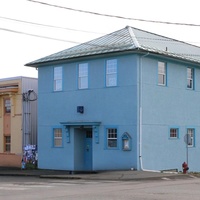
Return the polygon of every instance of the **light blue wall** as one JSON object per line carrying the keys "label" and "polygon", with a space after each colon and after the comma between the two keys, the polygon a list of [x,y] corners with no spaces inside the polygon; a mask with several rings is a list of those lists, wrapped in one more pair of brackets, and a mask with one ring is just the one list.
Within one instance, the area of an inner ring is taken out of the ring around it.
{"label": "light blue wall", "polygon": [[[187,79],[186,69],[188,65],[161,58],[152,57],[148,55],[139,59],[139,56],[133,55],[110,57],[118,60],[118,83],[117,87],[105,88],[105,64],[108,57],[61,64],[58,66],[63,66],[63,91],[59,92],[53,92],[53,68],[57,65],[43,67],[39,67],[38,124],[39,140],[39,168],[63,169],[72,170],[81,170],[84,164],[81,152],[83,138],[80,137],[81,133],[74,132],[74,127],[70,127],[70,143],[67,142],[66,132],[63,133],[63,148],[53,148],[52,143],[52,127],[61,125],[60,122],[100,122],[98,143],[93,138],[93,170],[126,169],[134,168],[141,169],[139,161],[139,150],[141,146],[142,165],[144,169],[160,170],[173,169],[181,170],[181,165],[186,159],[186,145],[184,139],[187,128],[195,128],[195,147],[188,148],[188,158],[189,166],[191,171],[200,171],[200,163],[197,156],[200,154],[199,139],[200,124],[199,120],[200,106],[199,102],[200,96],[200,70],[194,66],[188,66],[195,68],[195,90],[190,90],[186,89]],[[89,88],[84,90],[78,90],[77,73],[78,75],[78,63],[88,63],[89,69]],[[111,150],[106,148],[106,127],[118,128],[118,149]],[[167,62],[167,86],[158,86],[158,61]],[[123,132],[128,132],[131,136],[131,151],[122,151],[122,136]],[[142,113],[141,130],[139,125],[140,121],[139,108],[139,96],[140,92],[139,87],[140,78],[138,68],[141,67],[142,76],[141,99]],[[176,139],[170,139],[169,134],[170,128],[179,128],[179,137]],[[84,114],[77,113],[76,106],[84,106]],[[141,135],[141,144],[139,139]],[[80,147],[78,150],[76,146]]]}
{"label": "light blue wall", "polygon": [[[81,153],[75,147],[84,144],[77,144],[80,138],[77,133],[75,134],[72,126],[70,130],[70,143],[67,143],[65,132],[63,135],[63,148],[57,149],[52,146],[52,127],[60,125],[60,122],[79,121],[94,121],[101,122],[99,129],[99,144],[93,140],[93,170],[118,169],[129,169],[132,167],[137,168],[137,148],[137,74],[137,56],[133,55],[112,57],[90,60],[82,60],[78,62],[67,63],[58,65],[63,67],[63,92],[53,92],[53,69],[56,65],[53,66],[39,67],[39,94],[38,105],[39,116],[38,120],[39,132],[39,168],[63,169],[72,170],[81,170],[82,166]],[[118,59],[118,83],[117,87],[105,88],[105,66],[106,60],[111,58]],[[77,80],[78,64],[85,62],[89,63],[89,88],[84,90],[77,90],[78,83]],[[118,148],[115,150],[109,150],[105,148],[106,144],[106,138],[105,127],[118,127]],[[131,144],[132,148],[131,151],[122,151],[122,141],[121,137],[124,132],[128,132],[132,136]],[[77,113],[76,106],[84,106],[84,114]]]}
{"label": "light blue wall", "polygon": [[94,149],[93,158],[93,164],[94,170],[100,170],[119,169],[130,169],[131,167],[136,168],[137,166],[137,151],[136,136],[132,136],[132,150],[130,151],[123,151],[122,148],[122,142],[121,137],[124,132],[134,133],[131,135],[136,135],[136,128],[132,126],[119,126],[118,129],[120,139],[118,148],[114,150],[106,149],[105,146],[106,141],[105,140],[105,127],[100,127],[100,144],[98,145],[93,143],[93,151]]}
{"label": "light blue wall", "polygon": [[[38,131],[40,133],[41,133],[38,138],[38,160],[43,162],[39,162],[39,168],[50,169],[55,169],[59,167],[61,169],[65,169],[66,165],[66,162],[60,162],[60,160],[63,160],[63,155],[67,154],[66,153],[65,145],[62,146],[64,147],[54,148],[53,147],[53,131],[51,127],[43,126],[39,126]],[[48,135],[44,133],[48,131]]]}
{"label": "light blue wall", "polygon": [[[142,97],[142,118],[143,116],[142,125],[142,153],[143,167],[147,169],[154,169],[158,170],[169,169],[177,169],[182,170],[182,163],[187,160],[186,153],[186,145],[184,139],[187,128],[195,128],[195,147],[189,148],[188,155],[188,163],[191,171],[200,171],[200,163],[198,160],[198,155],[200,154],[199,137],[200,126],[199,122],[200,106],[199,102],[200,96],[200,81],[199,83],[200,70],[195,67],[195,90],[187,90],[187,67],[193,67],[190,65],[164,60],[159,60],[167,63],[167,86],[159,86],[157,83],[157,64],[158,60],[155,60],[147,56],[143,61],[142,74],[143,74]],[[175,128],[179,128],[179,139],[169,139],[169,134],[170,128]]]}

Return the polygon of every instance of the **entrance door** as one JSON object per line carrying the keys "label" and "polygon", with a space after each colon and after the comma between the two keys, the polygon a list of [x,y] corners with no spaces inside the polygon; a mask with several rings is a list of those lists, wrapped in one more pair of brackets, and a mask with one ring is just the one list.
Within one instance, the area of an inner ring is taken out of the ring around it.
{"label": "entrance door", "polygon": [[92,170],[92,130],[87,130],[85,134],[85,141],[84,150],[85,148],[84,153],[84,164],[85,170],[89,171]]}

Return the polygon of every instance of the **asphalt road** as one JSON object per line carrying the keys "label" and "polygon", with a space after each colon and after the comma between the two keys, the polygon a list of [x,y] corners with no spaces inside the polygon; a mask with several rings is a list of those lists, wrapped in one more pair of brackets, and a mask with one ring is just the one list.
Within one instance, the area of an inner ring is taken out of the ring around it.
{"label": "asphalt road", "polygon": [[120,200],[124,199],[129,200],[129,199],[146,200],[186,200],[190,199],[195,200],[200,200],[200,178],[186,179],[178,179],[172,180],[167,178],[162,180],[144,181],[105,181],[99,180],[95,181],[77,180],[44,179],[42,179],[35,177],[6,177],[1,176],[0,179],[0,200],[68,200]]}

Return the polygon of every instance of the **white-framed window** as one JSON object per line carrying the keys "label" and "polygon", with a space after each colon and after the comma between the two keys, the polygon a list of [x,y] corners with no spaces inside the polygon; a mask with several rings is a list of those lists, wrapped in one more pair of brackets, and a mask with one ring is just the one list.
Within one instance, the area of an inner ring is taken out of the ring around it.
{"label": "white-framed window", "polygon": [[88,87],[88,63],[81,63],[83,64],[79,64],[78,69],[78,77],[79,75],[78,80],[78,88],[81,89],[87,89]]}
{"label": "white-framed window", "polygon": [[170,128],[170,138],[173,139],[177,139],[179,134],[178,128]]}
{"label": "white-framed window", "polygon": [[194,142],[195,136],[195,132],[194,128],[188,128],[187,131],[187,141],[188,147],[194,147],[194,144],[195,140]]}
{"label": "white-framed window", "polygon": [[54,128],[53,131],[54,142],[53,146],[56,147],[62,147],[62,129],[60,128]]}
{"label": "white-framed window", "polygon": [[107,148],[117,148],[117,129],[115,128],[108,128],[107,131]]}
{"label": "white-framed window", "polygon": [[166,63],[164,62],[158,62],[158,85],[162,85],[165,86],[166,84]]}
{"label": "white-framed window", "polygon": [[61,91],[62,89],[62,67],[54,67],[54,91]]}
{"label": "white-framed window", "polygon": [[4,113],[11,113],[11,100],[9,99],[4,99]]}
{"label": "white-framed window", "polygon": [[4,136],[4,152],[10,152],[11,150],[11,136]]}
{"label": "white-framed window", "polygon": [[106,63],[106,86],[108,87],[117,86],[117,59],[113,59],[111,60],[107,60]]}
{"label": "white-framed window", "polygon": [[194,87],[194,69],[190,68],[187,68],[187,88],[189,89],[193,89]]}

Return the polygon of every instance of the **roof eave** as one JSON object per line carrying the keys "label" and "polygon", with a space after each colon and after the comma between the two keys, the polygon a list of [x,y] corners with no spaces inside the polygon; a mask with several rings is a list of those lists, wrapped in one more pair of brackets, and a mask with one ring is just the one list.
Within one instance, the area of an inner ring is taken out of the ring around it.
{"label": "roof eave", "polygon": [[149,55],[157,55],[164,56],[168,58],[184,61],[188,63],[192,63],[198,65],[200,65],[200,61],[196,60],[189,59],[185,57],[180,56],[182,55],[178,55],[168,52],[160,52],[155,50],[151,50],[141,47],[136,47],[138,48],[129,49],[121,51],[108,52],[96,54],[91,55],[75,56],[68,58],[62,59],[58,59],[47,61],[41,62],[29,63],[25,64],[25,66],[37,68],[43,66],[51,64],[55,64],[62,63],[66,61],[71,61],[83,59],[88,58],[100,57],[100,56],[102,57],[106,55],[113,54],[119,53],[117,54],[132,52],[145,54],[143,53],[149,53]]}
{"label": "roof eave", "polygon": [[133,48],[135,49],[130,49],[118,51],[113,51],[102,53],[93,54],[89,55],[78,56],[74,56],[69,58],[60,59],[56,59],[47,61],[41,62],[28,63],[23,66],[32,67],[37,67],[35,68],[46,65],[51,64],[63,63],[65,61],[70,61],[82,59],[92,57],[90,58],[94,57],[98,57],[110,54],[122,53],[138,51],[141,49],[139,48]]}
{"label": "roof eave", "polygon": [[198,61],[199,60],[194,60],[184,57],[182,57],[182,56],[171,53],[165,52],[167,53],[161,52],[159,52],[147,50],[142,50],[139,52],[144,53],[149,53],[149,55],[158,55],[162,56],[175,60],[183,61],[184,62],[188,63],[192,64],[191,63],[196,65],[200,65],[200,60]]}

